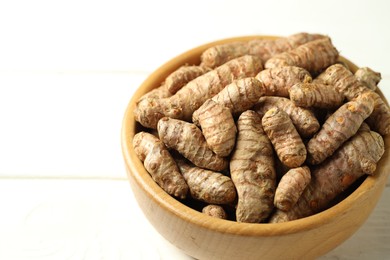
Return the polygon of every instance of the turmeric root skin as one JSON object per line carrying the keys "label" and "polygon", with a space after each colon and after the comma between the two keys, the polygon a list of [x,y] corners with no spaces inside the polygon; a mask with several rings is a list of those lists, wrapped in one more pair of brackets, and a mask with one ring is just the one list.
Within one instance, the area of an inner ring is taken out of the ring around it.
{"label": "turmeric root skin", "polygon": [[295,105],[292,101],[287,98],[281,97],[265,96],[260,98],[257,104],[253,108],[261,117],[270,109],[273,107],[277,107],[282,110],[286,112],[289,116],[299,134],[303,137],[310,137],[319,130],[320,126],[318,121],[313,112],[308,109],[303,108]]}
{"label": "turmeric root skin", "polygon": [[343,104],[344,99],[344,95],[336,90],[333,86],[317,83],[297,83],[289,89],[289,93],[290,99],[295,105],[302,107],[313,107],[327,109],[333,109],[337,108]]}
{"label": "turmeric root skin", "polygon": [[290,210],[295,204],[298,200],[304,190],[310,182],[311,178],[311,174],[310,169],[306,166],[295,168],[289,170],[281,179],[276,189],[274,203],[277,208],[281,210],[286,211]]}
{"label": "turmeric root skin", "polygon": [[158,131],[159,137],[164,144],[169,148],[171,148],[177,151],[190,161],[197,166],[215,171],[221,171],[227,168],[228,164],[227,159],[217,155],[209,148],[201,131],[196,125],[180,120],[164,117],[158,123],[157,129]]}
{"label": "turmeric root skin", "polygon": [[286,66],[282,67],[277,67],[260,71],[255,77],[260,80],[264,84],[265,88],[265,96],[274,96],[289,97],[289,90],[294,84],[299,83],[310,83],[312,80],[312,78],[308,71],[302,68],[293,66]]}
{"label": "turmeric root skin", "polygon": [[180,170],[182,174],[188,185],[191,196],[195,199],[206,202],[212,204],[226,204],[233,203],[236,198],[236,191],[232,180],[228,177],[220,173],[204,169],[198,167],[192,166],[182,161],[178,161],[177,163]]}
{"label": "turmeric root skin", "polygon": [[142,100],[149,99],[159,99],[166,98],[172,96],[172,95],[168,90],[165,85],[162,85],[148,92],[142,96],[141,97],[138,101],[138,103],[142,101]]}
{"label": "turmeric root skin", "polygon": [[378,84],[381,80],[381,73],[377,72],[373,70],[368,67],[362,67],[357,70],[354,75],[359,82],[360,82],[370,89],[374,91],[378,88],[377,87]]}
{"label": "turmeric root skin", "polygon": [[202,209],[202,213],[203,213],[209,216],[221,219],[227,219],[227,214],[222,206],[218,205],[211,204],[206,206]]}
{"label": "turmeric root skin", "polygon": [[193,66],[183,65],[175,71],[170,74],[165,80],[164,84],[166,88],[172,95],[174,94],[189,82],[194,79],[210,71],[211,69],[207,67],[201,66],[191,65]]}
{"label": "turmeric root skin", "polygon": [[317,76],[316,80],[322,81],[324,84],[333,85],[336,90],[344,95],[349,102],[354,99],[361,94],[365,92],[370,89],[366,87],[355,78],[351,71],[347,69],[347,68],[340,64],[335,64],[328,67],[324,72]]}
{"label": "turmeric root skin", "polygon": [[232,115],[229,109],[220,104],[217,103],[211,99],[208,99],[196,112],[198,117],[197,121],[201,127],[202,132],[206,140],[208,146],[213,152],[219,156],[223,157],[228,156],[231,152],[235,144],[236,135],[237,129]]}
{"label": "turmeric root skin", "polygon": [[169,194],[182,199],[186,197],[188,187],[175,162],[163,143],[156,137],[146,132],[138,132],[133,139],[133,144],[134,150],[140,160],[143,161],[145,169],[149,172],[151,176],[156,182],[162,188]]}
{"label": "turmeric root skin", "polygon": [[238,127],[238,133],[236,147],[231,158],[230,167],[231,177],[237,190],[238,198],[236,213],[236,220],[239,222],[256,223],[263,222],[270,214],[273,208],[273,201],[276,183],[276,177],[273,154],[273,149],[270,141],[262,129],[260,116],[254,111],[248,110],[240,115],[237,123]]}
{"label": "turmeric root skin", "polygon": [[372,129],[378,132],[382,135],[386,135],[390,133],[390,110],[389,108],[382,99],[377,93],[371,90],[358,80],[348,69],[343,66],[339,64],[336,64],[331,66],[318,76],[319,80],[320,80],[327,84],[332,85],[341,93],[343,93],[348,101],[352,100],[364,93],[370,93],[374,100],[374,109],[367,121]]}
{"label": "turmeric root skin", "polygon": [[281,162],[285,165],[291,168],[299,167],[303,164],[306,159],[307,152],[304,144],[287,113],[280,109],[275,107],[267,111],[264,115],[262,119],[262,125],[265,132],[271,141],[278,156]]}
{"label": "turmeric root skin", "polygon": [[275,54],[290,50],[310,41],[326,37],[324,35],[303,33],[298,33],[292,35],[274,40],[255,39],[248,42],[234,42],[215,46],[208,49],[201,54],[201,65],[204,66],[214,68],[223,64],[232,59],[245,55],[254,55],[261,58],[263,63]]}
{"label": "turmeric root skin", "polygon": [[259,98],[265,94],[265,88],[262,82],[254,77],[246,77],[248,78],[239,79],[226,86],[225,88],[212,98],[216,102],[223,105],[228,108],[229,108],[232,114],[235,115],[239,114],[249,109],[258,102]]}
{"label": "turmeric root skin", "polygon": [[137,103],[134,113],[135,120],[145,127],[156,129],[158,120],[165,116],[186,121],[190,121],[192,117],[193,112],[201,106],[207,99],[211,98],[222,90],[227,85],[238,79],[248,77],[254,77],[262,68],[261,60],[258,57],[247,55],[232,60],[198,77],[191,81],[183,87],[174,95],[170,97],[161,99],[144,99]]}
{"label": "turmeric root skin", "polygon": [[363,122],[373,111],[373,99],[363,96],[355,101],[347,102],[334,112],[325,122],[320,130],[307,144],[308,160],[311,164],[319,164],[334,153],[340,146],[357,132]]}
{"label": "turmeric root skin", "polygon": [[384,141],[380,134],[372,131],[360,131],[349,140],[328,159],[321,164],[312,171],[312,180],[305,190],[296,204],[288,211],[277,210],[271,218],[270,223],[284,222],[309,216],[325,209],[334,198],[346,189],[359,178],[365,174],[373,175],[375,171],[377,163],[384,153]]}
{"label": "turmeric root skin", "polygon": [[313,75],[317,74],[321,72],[329,66],[333,64],[337,61],[339,55],[337,49],[333,45],[330,38],[326,37],[326,38],[315,40],[302,45],[294,49],[274,56],[268,60],[265,64],[265,69],[286,66],[295,66],[303,68],[310,72]]}
{"label": "turmeric root skin", "polygon": [[[249,109],[258,102],[259,98],[264,95],[265,91],[264,84],[263,86],[262,82],[253,77],[245,77],[247,78],[239,79],[234,81],[228,85],[216,95],[211,99],[216,103],[220,104],[229,109],[233,116],[237,115]],[[202,107],[207,103],[205,102],[200,108],[193,113],[192,117],[192,121],[197,125],[199,125],[199,112],[206,110]]]}

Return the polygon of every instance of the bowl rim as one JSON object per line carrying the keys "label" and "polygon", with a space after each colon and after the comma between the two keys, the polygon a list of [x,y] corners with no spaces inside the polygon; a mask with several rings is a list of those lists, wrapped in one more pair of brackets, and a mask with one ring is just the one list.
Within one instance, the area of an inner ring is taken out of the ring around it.
{"label": "bowl rim", "polygon": [[[191,60],[198,61],[200,56],[194,58],[194,54],[199,54],[206,49],[212,46],[222,43],[238,41],[246,41],[254,39],[276,39],[280,37],[276,36],[264,35],[249,35],[247,36],[240,36],[217,40],[199,46],[182,53],[160,66],[145,79],[135,92],[129,102],[124,115],[121,132],[121,144],[122,152],[129,177],[133,178],[147,196],[165,210],[168,211],[184,221],[193,223],[194,225],[219,232],[245,236],[261,236],[266,237],[283,235],[296,233],[301,231],[315,228],[331,222],[335,216],[340,216],[367,192],[381,185],[385,186],[390,170],[390,165],[386,165],[384,161],[388,161],[390,155],[387,149],[378,163],[377,170],[381,168],[381,174],[376,174],[372,176],[367,176],[363,182],[348,196],[333,206],[325,210],[310,216],[303,218],[282,223],[242,223],[234,221],[220,219],[208,216],[191,208],[168,194],[154,181],[144,167],[142,162],[137,157],[131,143],[133,138],[140,126],[134,119],[133,110],[138,99],[147,91],[158,86],[155,84],[157,78],[161,79],[165,77],[172,71]],[[340,55],[339,60],[346,63],[352,70],[356,70],[358,67],[350,61]],[[390,145],[390,136],[384,136],[385,148]],[[389,104],[378,87],[377,92],[384,100],[387,105]]]}

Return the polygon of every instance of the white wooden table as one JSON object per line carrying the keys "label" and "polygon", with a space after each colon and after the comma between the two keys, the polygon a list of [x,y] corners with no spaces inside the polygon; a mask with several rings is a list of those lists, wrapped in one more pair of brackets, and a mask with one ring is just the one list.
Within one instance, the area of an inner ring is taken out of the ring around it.
{"label": "white wooden table", "polygon": [[[328,34],[342,54],[360,66],[368,66],[382,73],[380,87],[390,101],[390,34],[388,29],[390,4],[386,1],[367,2],[361,1],[328,1],[315,4],[311,1],[282,1],[277,3],[256,1],[197,1],[193,3],[182,1],[66,1],[0,1],[0,248],[0,260],[51,259],[190,259],[160,236],[147,221],[137,205],[127,181],[120,145],[120,129],[125,108],[136,88],[152,71],[172,57],[200,44],[227,37],[255,34],[287,35],[302,31]],[[390,180],[375,210],[362,228],[343,244],[319,259],[390,259]]]}

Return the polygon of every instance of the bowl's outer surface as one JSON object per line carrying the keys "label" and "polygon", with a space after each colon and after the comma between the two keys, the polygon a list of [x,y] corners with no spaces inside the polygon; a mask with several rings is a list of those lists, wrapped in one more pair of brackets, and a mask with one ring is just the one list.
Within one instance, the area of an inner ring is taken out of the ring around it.
{"label": "bowl's outer surface", "polygon": [[[148,91],[159,86],[166,76],[183,64],[200,64],[200,54],[209,47],[221,43],[258,38],[264,38],[273,39],[273,36],[247,36],[226,39],[203,45],[184,53],[169,61],[149,76],[137,90],[129,104],[124,117],[122,129],[122,149],[129,180],[134,194],[140,207],[148,219],[160,234],[177,247],[189,255],[199,259],[310,259],[320,256],[333,249],[352,235],[365,221],[376,205],[385,186],[390,170],[388,148],[378,164],[376,175],[367,177],[359,187],[344,200],[327,210],[309,217],[285,223],[273,224],[246,224],[209,217],[186,206],[163,191],[152,179],[144,168],[142,163],[135,154],[132,147],[132,137],[143,128],[135,122],[133,112],[137,100]],[[341,57],[354,71],[358,67]],[[385,139],[386,149],[390,144],[388,135]],[[384,98],[380,91],[378,92]]]}

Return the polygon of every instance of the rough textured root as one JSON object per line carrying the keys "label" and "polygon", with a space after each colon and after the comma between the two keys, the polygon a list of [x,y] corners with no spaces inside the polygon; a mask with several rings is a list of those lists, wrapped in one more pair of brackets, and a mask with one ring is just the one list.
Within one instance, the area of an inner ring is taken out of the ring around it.
{"label": "rough textured root", "polygon": [[154,89],[153,89],[142,96],[141,97],[138,101],[138,103],[142,101],[142,100],[149,99],[159,99],[166,98],[172,96],[172,95],[165,86],[166,85],[162,85],[158,87]]}
{"label": "rough textured root", "polygon": [[308,71],[313,75],[320,73],[323,70],[337,61],[338,57],[338,52],[331,42],[330,38],[326,37],[326,38],[313,41],[309,42],[305,44],[301,45],[294,49],[274,56],[268,60],[265,64],[265,69],[272,68],[282,66],[295,66],[304,68]]}
{"label": "rough textured root", "polygon": [[280,53],[291,50],[295,48],[308,42],[327,37],[324,35],[318,34],[298,33],[292,35],[274,40],[253,40],[248,42],[250,54],[255,55],[260,57],[264,63],[273,56]]}
{"label": "rough textured root", "polygon": [[[263,85],[260,81],[253,77],[246,77],[248,78],[239,79],[234,81],[228,85],[216,95],[211,99],[215,102],[222,105],[230,110],[233,116],[241,113],[249,109],[258,102],[259,98],[264,95],[265,90]],[[197,114],[205,109],[201,108],[206,104],[203,104],[200,108],[193,113],[192,119],[195,124],[199,125],[198,120],[199,115]]]}
{"label": "rough textured root", "polygon": [[261,117],[270,109],[273,107],[277,107],[284,111],[289,115],[299,134],[303,137],[310,137],[320,129],[320,125],[317,119],[314,114],[311,110],[299,107],[295,105],[292,101],[287,98],[281,97],[277,97],[265,96],[260,98],[257,104],[253,108]]}
{"label": "rough textured root", "polygon": [[188,191],[188,187],[175,162],[163,143],[155,136],[146,132],[138,132],[133,138],[133,147],[136,154],[141,161],[143,161],[145,169],[146,169],[159,186],[169,194],[179,198],[184,199]]}
{"label": "rough textured root", "polygon": [[274,223],[279,222],[284,222],[309,216],[319,212],[327,208],[331,201],[337,196],[345,190],[358,179],[365,174],[374,174],[377,163],[384,153],[384,141],[380,134],[372,131],[359,131],[356,135],[349,140],[327,160],[312,171],[312,180],[303,193],[298,201],[291,210],[285,212],[278,209],[271,218],[270,222]]}
{"label": "rough textured root", "polygon": [[233,115],[239,114],[249,109],[258,102],[259,98],[264,95],[265,89],[263,83],[254,77],[249,77],[237,80],[236,80],[230,84],[225,87],[225,88],[212,98],[216,102],[221,104],[230,109]]}
{"label": "rough textured root", "polygon": [[390,109],[379,95],[379,94],[371,90],[358,80],[348,69],[343,66],[339,64],[335,64],[326,69],[324,72],[320,74],[317,78],[327,84],[332,85],[340,92],[343,93],[347,100],[352,100],[356,98],[364,93],[369,93],[373,96],[374,100],[374,109],[367,121],[372,129],[378,132],[382,135],[386,135],[390,133]]}
{"label": "rough textured root", "polygon": [[357,70],[354,75],[355,75],[356,79],[367,87],[371,89],[372,90],[376,90],[378,84],[381,80],[381,73],[375,71],[368,67],[362,67]]}
{"label": "rough textured root", "polygon": [[286,39],[287,41],[291,47],[291,49],[293,49],[299,46],[312,41],[324,38],[328,37],[327,36],[322,34],[313,34],[301,32],[302,33],[298,33],[288,36]]}
{"label": "rough textured root", "polygon": [[249,54],[248,44],[245,42],[232,42],[211,47],[203,52],[201,55],[201,66],[205,66],[207,67],[214,68],[223,64],[235,58],[245,55]]}
{"label": "rough textured root", "polygon": [[207,67],[194,65],[191,66],[187,65],[183,65],[169,75],[165,80],[164,84],[167,90],[172,94],[174,94],[185,85],[192,80],[210,71],[211,69]]}
{"label": "rough textured root", "polygon": [[255,77],[260,80],[264,84],[265,88],[265,96],[274,96],[289,97],[289,90],[294,84],[299,83],[308,83],[312,81],[312,78],[308,71],[302,68],[297,67],[293,66],[286,66],[282,67],[277,67],[260,71]]}
{"label": "rough textured root", "polygon": [[264,115],[262,119],[262,125],[265,132],[271,141],[276,152],[278,157],[282,163],[291,168],[299,167],[303,164],[306,159],[307,152],[304,144],[296,129],[287,113],[280,109],[275,107],[267,111]]}
{"label": "rough textured root", "polygon": [[353,73],[341,64],[334,64],[326,69],[326,70],[317,76],[316,80],[322,81],[324,83],[329,85],[333,85],[341,94],[342,92],[348,101],[352,100],[362,93],[366,92],[369,89],[361,83],[354,77]]}
{"label": "rough textured root", "polygon": [[208,99],[220,92],[225,86],[237,79],[248,77],[255,77],[262,68],[261,60],[258,57],[247,55],[232,60],[198,77],[191,81],[183,87],[174,95],[170,97],[162,99],[145,99],[137,103],[134,113],[135,120],[145,127],[152,128],[156,128],[158,120],[165,116],[183,120],[190,121],[193,113],[197,109]]}
{"label": "rough textured root", "polygon": [[217,103],[211,99],[208,99],[197,111],[196,109],[198,117],[197,121],[201,128],[203,134],[206,140],[208,146],[213,152],[219,156],[224,157],[229,155],[234,147],[235,143],[236,133],[237,131],[234,119],[229,109],[220,104]]}
{"label": "rough textured root", "polygon": [[390,110],[388,106],[380,96],[375,92],[370,92],[371,95],[374,100],[374,109],[367,121],[371,128],[376,131],[383,135],[386,135],[390,133]]}
{"label": "rough textured root", "polygon": [[204,169],[198,167],[192,166],[180,160],[177,163],[182,174],[188,185],[190,193],[193,198],[207,203],[214,204],[228,204],[234,202],[236,198],[236,191],[232,180],[228,177],[220,173]]}
{"label": "rough textured root", "polygon": [[311,41],[325,37],[324,35],[303,33],[298,33],[284,38],[280,38],[275,40],[255,39],[247,42],[235,42],[218,45],[210,48],[203,52],[201,56],[201,65],[204,66],[213,68],[219,66],[232,59],[248,54],[260,57],[263,63],[274,55],[297,47],[298,46]]}
{"label": "rough textured root", "polygon": [[222,206],[218,205],[215,205],[211,204],[206,206],[202,209],[202,213],[203,213],[209,216],[221,219],[227,219],[227,214]]}
{"label": "rough textured root", "polygon": [[190,161],[197,166],[216,171],[221,171],[227,168],[228,164],[227,159],[216,155],[208,146],[204,137],[200,129],[193,124],[180,120],[164,117],[158,123],[157,129],[159,134],[160,139],[164,142],[166,146],[177,151]]}
{"label": "rough textured root", "polygon": [[260,116],[254,111],[249,110],[242,113],[239,118],[237,123],[238,129],[238,134],[235,148],[230,161],[230,167],[231,177],[237,190],[238,198],[236,213],[236,218],[238,222],[247,222],[256,223],[264,221],[270,214],[273,208],[273,201],[276,183],[276,177],[273,154],[273,149],[270,141],[262,129]]}
{"label": "rough textured root", "polygon": [[362,123],[373,111],[373,100],[365,95],[364,95],[354,101],[349,101],[336,110],[325,122],[322,126],[320,130],[307,144],[308,160],[311,164],[319,164],[334,153],[340,146],[358,131]]}
{"label": "rough textured root", "polygon": [[319,83],[297,83],[289,89],[289,93],[290,99],[295,105],[302,107],[312,107],[328,109],[333,109],[337,108],[343,104],[344,99],[344,95],[336,90],[333,86]]}
{"label": "rough textured root", "polygon": [[310,182],[311,178],[311,173],[309,167],[305,166],[301,167],[295,168],[289,170],[281,179],[276,189],[275,195],[274,204],[277,208],[281,210],[286,211],[290,210],[295,204],[298,200],[304,190]]}

